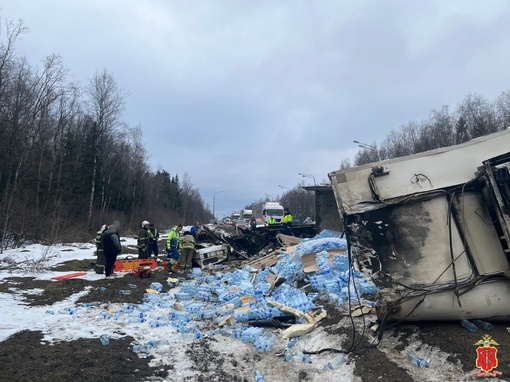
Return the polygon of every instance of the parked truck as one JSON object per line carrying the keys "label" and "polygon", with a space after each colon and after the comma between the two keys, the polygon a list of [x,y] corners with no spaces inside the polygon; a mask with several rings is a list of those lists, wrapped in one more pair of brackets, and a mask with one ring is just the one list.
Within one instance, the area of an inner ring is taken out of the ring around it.
{"label": "parked truck", "polygon": [[284,208],[280,203],[276,202],[260,202],[252,206],[252,216],[254,216],[257,221],[261,221],[265,223],[271,216],[275,219],[277,223],[281,223],[283,219],[283,214]]}

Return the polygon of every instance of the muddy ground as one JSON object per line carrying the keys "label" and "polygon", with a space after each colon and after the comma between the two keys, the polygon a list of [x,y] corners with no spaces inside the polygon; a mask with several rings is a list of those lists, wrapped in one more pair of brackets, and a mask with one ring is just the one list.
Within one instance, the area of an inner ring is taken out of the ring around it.
{"label": "muddy ground", "polygon": [[[19,332],[0,343],[0,381],[123,381],[128,382],[172,380],[173,369],[177,365],[154,368],[149,367],[149,359],[140,358],[128,349],[133,338],[111,339],[109,346],[104,346],[96,339],[83,339],[53,344],[44,343],[41,332],[27,330]],[[400,324],[386,331],[382,340],[383,344],[391,338],[399,338],[395,351],[400,351],[407,345],[412,333],[417,331],[419,340],[449,354],[448,361],[461,364],[466,374],[475,369],[476,347],[474,343],[480,339],[481,333],[470,333],[456,322],[429,322],[425,323]],[[369,344],[362,335],[362,329],[358,327],[353,341],[358,344],[351,356],[355,361],[355,374],[363,381],[408,381],[421,380],[410,376],[408,372],[392,359],[391,353],[381,351],[381,345]],[[91,292],[78,302],[121,302],[140,303],[144,290],[153,281],[165,283],[169,273],[163,270],[156,270],[153,278],[147,279],[134,278],[130,276],[109,280],[103,279],[95,281]],[[194,367],[201,372],[202,377],[193,377],[198,381],[226,381],[246,380],[224,370],[247,367],[242,362],[213,351],[210,346],[212,341],[217,341],[214,337],[190,343],[187,351],[194,362]],[[17,288],[26,290],[44,288],[43,294],[25,295],[28,306],[52,304],[84,289],[91,281],[76,279],[54,282],[15,277],[0,284],[0,292],[11,293],[9,281],[15,281]],[[510,375],[510,342],[506,324],[496,323],[491,335],[499,344],[499,370],[503,373],[500,380]],[[343,316],[339,310],[326,304],[329,316],[319,323],[327,333],[345,333],[350,339],[344,343],[352,343],[353,331],[337,324]],[[66,271],[88,270],[90,263],[74,261],[60,266],[57,270]],[[117,290],[125,288],[126,277],[140,285],[131,295],[119,295]],[[308,381],[308,374],[304,371],[299,374],[299,381]],[[255,354],[246,357],[245,363],[253,361]],[[275,362],[282,362],[282,358],[275,358]],[[107,287],[106,291],[100,291],[101,286]],[[229,367],[221,367],[230,362]]]}

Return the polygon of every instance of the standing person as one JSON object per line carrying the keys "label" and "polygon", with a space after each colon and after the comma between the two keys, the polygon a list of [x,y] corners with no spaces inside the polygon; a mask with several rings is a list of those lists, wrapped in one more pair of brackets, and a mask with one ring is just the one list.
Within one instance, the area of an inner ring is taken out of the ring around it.
{"label": "standing person", "polygon": [[113,271],[117,255],[121,253],[120,237],[118,232],[118,228],[114,225],[110,225],[107,230],[103,233],[102,240],[102,245],[105,257],[105,277],[108,279],[112,277],[114,273]]}
{"label": "standing person", "polygon": [[138,250],[138,258],[141,259],[147,259],[148,257],[147,249],[149,236],[148,231],[150,224],[150,223],[146,220],[142,222],[142,226],[138,234],[138,240],[137,244]]}
{"label": "standing person", "polygon": [[159,254],[158,244],[159,234],[158,230],[155,228],[154,224],[150,223],[148,230],[148,258],[151,258],[152,254],[153,253],[154,253],[154,257],[157,258]]}
{"label": "standing person", "polygon": [[179,259],[180,255],[178,249],[180,234],[179,232],[182,230],[182,224],[178,224],[178,225],[173,227],[170,231],[167,239],[166,248],[167,259],[169,263],[169,270],[173,269],[172,268]]}
{"label": "standing person", "polygon": [[255,230],[256,229],[256,225],[257,225],[255,217],[252,217],[250,220],[250,226],[251,230]]}
{"label": "standing person", "polygon": [[285,208],[284,210],[284,214],[282,227],[283,229],[283,233],[289,235],[293,235],[292,230],[292,222],[293,218],[288,208]]}
{"label": "standing person", "polygon": [[269,216],[271,217],[266,221],[267,225],[271,225],[276,224],[276,221],[273,216]]}
{"label": "standing person", "polygon": [[191,269],[192,265],[192,261],[194,250],[196,245],[195,238],[190,232],[186,231],[180,241],[181,254],[179,262],[180,262],[180,270],[186,270]]}
{"label": "standing person", "polygon": [[102,242],[103,233],[108,229],[108,225],[102,225],[99,231],[96,232],[95,245],[96,243],[96,255],[97,257],[95,265],[95,273],[99,274],[103,274],[104,273],[105,265],[105,257]]}
{"label": "standing person", "polygon": [[195,238],[196,238],[199,230],[199,222],[196,222],[195,225],[192,226],[190,230],[190,234]]}

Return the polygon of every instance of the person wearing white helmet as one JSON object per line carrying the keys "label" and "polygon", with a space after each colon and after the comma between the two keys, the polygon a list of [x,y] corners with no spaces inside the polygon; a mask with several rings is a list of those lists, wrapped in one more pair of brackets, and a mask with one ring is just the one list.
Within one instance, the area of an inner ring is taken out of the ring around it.
{"label": "person wearing white helmet", "polygon": [[148,257],[148,251],[147,253],[149,235],[148,233],[148,229],[150,225],[149,221],[143,220],[141,228],[138,234],[138,240],[137,244],[138,252],[138,258],[141,259],[147,259]]}

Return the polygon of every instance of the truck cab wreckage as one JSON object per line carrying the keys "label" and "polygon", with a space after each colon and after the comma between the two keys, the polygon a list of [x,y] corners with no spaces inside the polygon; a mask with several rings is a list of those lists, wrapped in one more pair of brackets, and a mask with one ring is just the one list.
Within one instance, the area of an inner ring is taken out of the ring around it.
{"label": "truck cab wreckage", "polygon": [[455,320],[476,318],[504,321],[510,319],[510,277],[509,262],[510,248],[510,129],[479,138],[462,144],[333,172],[329,174],[338,208],[342,218],[352,260],[371,272],[372,279],[377,286],[377,316],[379,320],[406,320],[410,321],[433,320]]}

